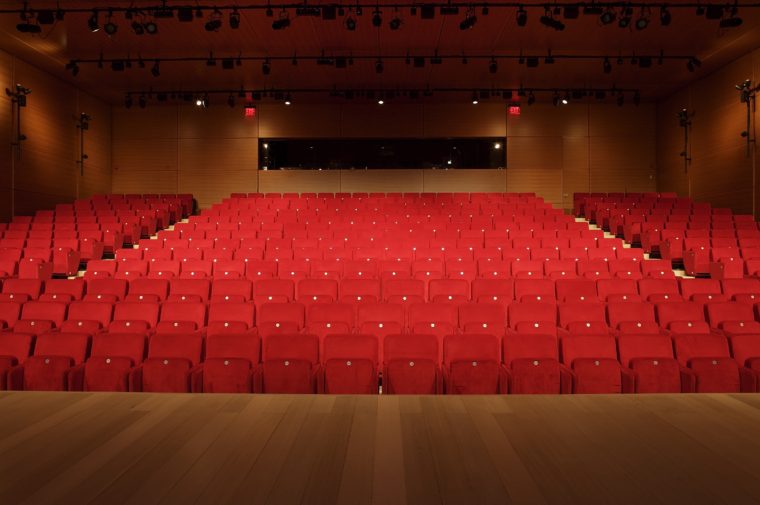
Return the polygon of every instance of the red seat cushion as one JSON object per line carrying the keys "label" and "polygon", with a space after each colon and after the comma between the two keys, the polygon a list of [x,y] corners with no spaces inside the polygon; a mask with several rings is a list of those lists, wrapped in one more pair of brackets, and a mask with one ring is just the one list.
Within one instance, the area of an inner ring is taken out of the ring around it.
{"label": "red seat cushion", "polygon": [[729,358],[692,358],[689,363],[689,368],[695,373],[697,378],[696,391],[702,393],[733,393],[740,392],[740,379],[738,366],[734,360]]}
{"label": "red seat cushion", "polygon": [[395,394],[437,394],[436,379],[437,370],[435,364],[432,360],[418,359],[403,360],[399,359],[388,362],[383,379],[383,383],[384,393]]}
{"label": "red seat cushion", "polygon": [[329,394],[374,394],[378,392],[377,373],[374,364],[371,360],[363,359],[330,359],[325,364],[325,392]]}
{"label": "red seat cushion", "polygon": [[539,359],[519,358],[512,360],[510,368],[511,379],[510,380],[510,393],[515,394],[560,394],[560,365],[558,361],[554,359]]}
{"label": "red seat cushion", "polygon": [[248,393],[252,392],[251,376],[251,365],[250,361],[240,358],[210,358],[205,361],[203,367],[203,392],[214,393]]}
{"label": "red seat cushion", "polygon": [[132,366],[132,359],[125,357],[91,357],[85,365],[84,380],[84,391],[112,391],[123,392],[128,391],[128,376]]}
{"label": "red seat cushion", "polygon": [[142,367],[142,390],[146,392],[172,392],[177,393],[190,391],[189,384],[189,373],[191,366],[190,361],[182,358],[149,358],[144,363]]}
{"label": "red seat cushion", "polygon": [[636,380],[635,391],[638,393],[677,393],[682,391],[681,386],[680,370],[677,360],[665,358],[659,359],[641,358],[631,359],[630,368],[635,372]]}
{"label": "red seat cushion", "polygon": [[447,394],[497,394],[500,392],[499,383],[499,363],[492,361],[456,361],[451,363],[447,385]]}
{"label": "red seat cushion", "polygon": [[314,381],[314,370],[311,362],[304,360],[291,360],[271,360],[263,362],[263,393],[269,393],[292,394],[307,394],[315,392]]}
{"label": "red seat cushion", "polygon": [[65,391],[67,388],[67,373],[74,364],[72,359],[67,357],[49,356],[33,356],[24,361],[24,384],[23,389],[29,391]]}
{"label": "red seat cushion", "polygon": [[595,359],[591,358],[580,358],[573,361],[573,370],[576,375],[576,380],[574,386],[574,392],[578,394],[613,394],[622,392],[622,380],[620,364],[615,360],[608,358]]}

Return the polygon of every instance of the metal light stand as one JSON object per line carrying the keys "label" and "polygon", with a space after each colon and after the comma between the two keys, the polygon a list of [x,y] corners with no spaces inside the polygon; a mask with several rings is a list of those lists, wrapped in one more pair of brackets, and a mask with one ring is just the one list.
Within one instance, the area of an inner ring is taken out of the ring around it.
{"label": "metal light stand", "polygon": [[751,145],[757,141],[752,126],[752,114],[755,110],[755,100],[757,92],[760,90],[760,85],[752,86],[752,80],[748,79],[735,87],[740,92],[740,102],[746,104],[746,129],[741,132],[741,137],[746,138],[747,146],[746,156],[749,157],[751,154]]}
{"label": "metal light stand", "polygon": [[687,109],[683,108],[677,115],[679,120],[679,125],[684,131],[684,144],[683,151],[678,154],[684,158],[684,172],[688,174],[688,168],[692,160],[690,150],[690,137],[689,137],[692,124],[691,119],[693,117],[693,113],[690,114]]}
{"label": "metal light stand", "polygon": [[88,159],[88,155],[84,151],[84,132],[89,129],[89,123],[92,119],[92,117],[86,113],[82,112],[79,118],[76,126],[79,130],[80,150],[80,156],[77,162],[80,168],[80,176],[83,176],[84,172],[84,162]]}
{"label": "metal light stand", "polygon": [[28,138],[22,133],[21,124],[21,109],[27,106],[27,96],[31,93],[30,89],[26,88],[20,84],[16,84],[14,91],[6,87],[6,95],[11,97],[12,106],[13,110],[12,114],[15,120],[15,128],[16,130],[15,139],[10,145],[18,149],[18,157],[20,160],[21,154],[21,144]]}

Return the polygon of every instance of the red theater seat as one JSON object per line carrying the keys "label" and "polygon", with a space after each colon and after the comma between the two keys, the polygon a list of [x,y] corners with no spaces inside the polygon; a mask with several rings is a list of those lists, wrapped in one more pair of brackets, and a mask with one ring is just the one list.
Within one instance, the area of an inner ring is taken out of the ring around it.
{"label": "red theater seat", "polygon": [[145,351],[145,337],[137,334],[104,334],[93,337],[91,355],[86,363],[77,367],[68,376],[69,390],[88,391],[129,391],[129,375],[133,368],[143,362]]}
{"label": "red theater seat", "polygon": [[473,334],[447,335],[444,340],[443,355],[444,390],[446,394],[506,394],[508,389],[506,372],[501,363],[501,343],[499,338],[493,335]]}
{"label": "red theater seat", "polygon": [[632,375],[621,366],[617,359],[617,351],[615,339],[598,336],[591,336],[587,337],[570,337],[561,339],[562,362],[573,370],[573,393],[580,394],[613,394],[633,391],[633,384]]}
{"label": "red theater seat", "polygon": [[334,334],[325,337],[323,345],[322,366],[324,374],[322,392],[329,394],[378,394],[378,343],[376,337],[368,335],[356,335]]}
{"label": "red theater seat", "polygon": [[395,334],[385,337],[383,348],[383,394],[436,394],[442,392],[442,376],[440,368],[441,353],[439,339],[433,335],[401,335]]}
{"label": "red theater seat", "polygon": [[260,369],[259,365],[261,349],[261,343],[258,337],[254,335],[238,334],[220,334],[207,337],[205,349],[205,358],[202,366],[195,370],[191,379],[193,392],[218,393],[246,393],[259,392],[261,388]]}
{"label": "red theater seat", "polygon": [[32,391],[64,391],[68,389],[68,376],[73,367],[82,363],[86,357],[89,345],[89,336],[82,334],[46,334],[37,337],[34,346],[34,354],[28,358],[20,365],[10,369],[8,373],[8,389]]}
{"label": "red theater seat", "polygon": [[148,348],[148,357],[143,363],[132,370],[129,377],[130,391],[159,392],[170,392],[175,393],[190,392],[190,377],[194,367],[200,363],[202,350],[202,337],[197,334],[161,334],[151,337]]}
{"label": "red theater seat", "polygon": [[306,334],[277,334],[263,337],[262,346],[262,376],[261,393],[298,394],[316,393],[321,372],[319,356],[319,341],[317,336]]}
{"label": "red theater seat", "polygon": [[569,370],[559,363],[558,341],[554,336],[528,335],[507,335],[503,341],[503,360],[508,376],[509,394],[551,394],[570,393],[572,389],[572,376]]}

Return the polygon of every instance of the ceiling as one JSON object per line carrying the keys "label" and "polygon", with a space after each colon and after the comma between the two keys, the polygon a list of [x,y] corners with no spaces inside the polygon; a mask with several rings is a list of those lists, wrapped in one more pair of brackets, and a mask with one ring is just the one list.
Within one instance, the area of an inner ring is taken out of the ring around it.
{"label": "ceiling", "polygon": [[[660,26],[659,3],[651,8],[651,21],[645,30],[621,29],[617,24],[601,25],[598,15],[582,15],[577,19],[563,19],[562,14],[555,16],[567,25],[562,32],[542,25],[539,20],[544,8],[528,7],[528,25],[519,28],[515,21],[517,8],[491,6],[487,15],[476,9],[477,22],[471,30],[460,30],[459,24],[465,17],[465,7],[455,15],[444,16],[437,11],[432,21],[411,15],[409,8],[395,10],[382,0],[378,3],[384,23],[379,29],[372,26],[372,8],[365,6],[354,31],[346,30],[344,21],[349,12],[335,20],[298,16],[290,9],[290,27],[276,32],[271,26],[280,14],[276,8],[273,17],[267,17],[264,10],[241,10],[240,29],[232,30],[228,23],[229,11],[223,11],[221,30],[209,33],[203,26],[210,19],[211,11],[190,23],[171,19],[156,19],[158,34],[137,36],[121,11],[112,16],[119,29],[113,36],[87,29],[91,12],[67,13],[63,21],[43,26],[41,35],[24,34],[17,31],[18,14],[0,14],[0,46],[102,98],[115,103],[123,101],[125,93],[147,90],[189,90],[245,88],[394,89],[458,88],[464,89],[609,87],[641,89],[642,100],[656,100],[760,46],[760,8],[738,9],[744,23],[738,28],[720,30],[717,22],[696,14],[694,8],[671,8],[672,22],[668,27]],[[231,70],[207,66],[205,62],[162,62],[159,77],[151,75],[153,58],[205,57],[212,53],[218,58],[242,56],[288,58],[271,62],[271,74],[263,75],[261,61],[247,61]],[[99,22],[102,27],[108,6],[144,8],[158,3],[141,1],[29,1],[30,8],[100,9]],[[116,73],[107,63],[101,70],[96,64],[81,64],[77,78],[63,68],[68,61],[101,58],[143,58],[148,64]],[[694,72],[689,72],[685,60],[668,60],[646,69],[630,64],[630,55],[657,55],[662,51],[665,55],[696,56],[703,64]],[[490,73],[488,59],[476,59],[472,55],[516,55],[520,54],[542,56],[538,68],[527,68],[516,60],[499,60],[497,72]],[[324,51],[325,56],[354,56],[354,64],[342,69],[301,60],[293,66],[291,56],[318,56]],[[558,59],[552,66],[543,63],[548,50],[557,55],[611,56],[612,72],[605,74],[601,59],[591,61]],[[405,62],[404,55],[431,55],[435,54],[456,56],[419,69]],[[402,56],[396,60],[385,59],[381,75],[375,72],[376,56]],[[398,30],[389,29],[389,20],[397,14],[403,22]],[[2,8],[23,8],[24,1],[3,2]],[[194,0],[167,2],[169,6],[197,4]],[[310,96],[309,100],[327,100],[325,93]],[[236,2],[241,5],[267,5],[263,2]],[[334,2],[309,2],[309,6],[336,2]],[[207,0],[203,5],[214,6],[217,2]],[[639,16],[639,7],[634,10],[634,22]],[[466,66],[461,60],[461,56],[469,56]],[[435,100],[447,100],[436,92]],[[618,64],[618,55],[626,57]]]}

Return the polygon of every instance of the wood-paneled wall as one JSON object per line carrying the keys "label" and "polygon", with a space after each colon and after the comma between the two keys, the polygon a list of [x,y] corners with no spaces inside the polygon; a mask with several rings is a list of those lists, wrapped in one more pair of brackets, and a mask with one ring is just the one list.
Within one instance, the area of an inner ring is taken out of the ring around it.
{"label": "wood-paneled wall", "polygon": [[[578,105],[556,108],[548,104],[525,107],[520,118],[508,116],[504,103],[458,104],[387,104],[382,107],[372,104],[293,104],[260,104],[256,120],[245,120],[240,110],[217,106],[203,110],[192,106],[155,106],[142,110],[113,107],[113,192],[192,192],[203,208],[233,192],[270,191],[288,192],[373,191],[534,191],[552,203],[571,208],[573,191],[642,191],[655,189],[655,115],[653,106]],[[444,137],[490,137],[506,139],[507,170],[413,170],[323,171],[257,171],[258,138],[301,138]]]}
{"label": "wood-paneled wall", "polygon": [[[15,141],[14,132],[15,117],[12,113],[11,100],[4,92],[0,96],[0,220],[5,221],[13,215],[31,214],[38,209],[52,208],[56,203],[69,202],[78,197],[87,197],[95,193],[105,193],[111,190],[111,107],[103,102],[5,52],[0,51],[0,90],[7,88],[13,89],[17,82],[32,90],[27,105],[21,112],[22,133],[27,137],[19,150],[11,147],[11,142]],[[79,131],[76,126],[80,112],[87,112],[93,118],[85,135],[85,151],[89,158],[85,163],[83,177],[76,162],[79,157]]]}
{"label": "wood-paneled wall", "polygon": [[[760,49],[735,61],[716,72],[697,81],[658,104],[657,117],[658,140],[657,153],[659,170],[658,177],[658,186],[661,191],[675,191],[684,196],[690,196],[696,200],[710,202],[715,206],[732,208],[736,213],[758,213],[757,171],[758,155],[757,148],[753,144],[748,157],[746,140],[739,135],[746,127],[746,106],[739,101],[739,94],[734,86],[749,78],[756,86],[760,75]],[[684,135],[677,116],[678,112],[685,108],[693,114],[692,121],[690,151],[692,161],[687,168],[680,154],[684,149]],[[760,119],[760,115],[755,109],[753,123]]]}
{"label": "wood-paneled wall", "polygon": [[572,208],[573,192],[655,191],[656,187],[655,109],[653,105],[628,106],[620,107],[609,104],[572,103],[558,108],[548,104],[537,104],[531,107],[524,107],[520,116],[509,116],[507,135],[507,191],[528,191],[535,192],[557,207]]}

